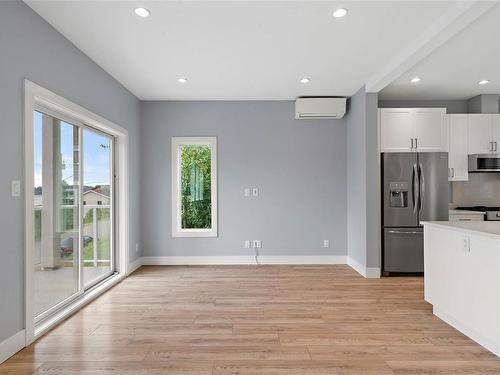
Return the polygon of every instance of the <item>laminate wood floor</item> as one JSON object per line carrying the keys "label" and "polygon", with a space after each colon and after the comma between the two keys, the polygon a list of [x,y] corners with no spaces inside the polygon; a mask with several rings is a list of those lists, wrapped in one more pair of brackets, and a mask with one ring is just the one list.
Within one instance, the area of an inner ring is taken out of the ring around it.
{"label": "laminate wood floor", "polygon": [[286,375],[441,374],[500,374],[500,359],[432,315],[431,306],[423,301],[423,278],[407,278],[364,279],[346,265],[332,266],[255,266],[143,267],[102,296],[0,366],[0,374],[155,374],[227,375],[232,374]]}

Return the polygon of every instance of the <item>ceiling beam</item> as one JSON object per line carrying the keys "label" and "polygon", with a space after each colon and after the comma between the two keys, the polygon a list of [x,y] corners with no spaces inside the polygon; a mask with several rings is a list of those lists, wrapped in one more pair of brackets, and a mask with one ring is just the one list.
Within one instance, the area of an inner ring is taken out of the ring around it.
{"label": "ceiling beam", "polygon": [[374,93],[380,91],[385,87],[390,84],[450,39],[457,34],[498,3],[497,1],[457,1],[455,5],[445,13],[428,28],[416,39],[399,53],[387,64],[385,68],[373,75],[366,83],[366,91]]}

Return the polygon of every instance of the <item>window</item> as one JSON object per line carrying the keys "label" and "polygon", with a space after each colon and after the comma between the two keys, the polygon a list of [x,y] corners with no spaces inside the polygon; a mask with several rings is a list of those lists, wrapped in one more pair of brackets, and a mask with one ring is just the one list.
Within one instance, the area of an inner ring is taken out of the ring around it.
{"label": "window", "polygon": [[172,137],[172,237],[217,237],[217,165],[216,137]]}

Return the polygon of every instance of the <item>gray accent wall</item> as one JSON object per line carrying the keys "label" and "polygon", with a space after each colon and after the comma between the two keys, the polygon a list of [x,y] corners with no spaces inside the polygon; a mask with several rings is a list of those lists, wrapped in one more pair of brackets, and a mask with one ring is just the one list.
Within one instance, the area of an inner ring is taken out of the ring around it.
{"label": "gray accent wall", "polygon": [[[253,249],[244,249],[244,239],[262,239],[262,248],[258,251],[262,256],[319,255],[346,255],[347,176],[346,165],[346,120],[294,120],[294,101],[251,101],[213,102],[143,102],[141,130],[141,206],[144,213],[141,222],[141,233],[144,256],[253,256]],[[219,238],[171,238],[171,140],[172,136],[216,136],[218,141],[218,214]],[[260,191],[259,197],[244,198],[245,187],[257,187]],[[331,248],[323,248],[323,239],[330,239]]]}
{"label": "gray accent wall", "polygon": [[1,240],[0,261],[0,343],[24,328],[24,197],[12,198],[10,190],[11,180],[23,180],[24,159],[23,114],[24,78],[28,79],[116,123],[129,130],[130,152],[130,236],[131,261],[138,257],[134,249],[139,237],[139,180],[138,176],[139,158],[139,127],[140,105],[138,100],[109,75],[21,1],[1,1],[0,6],[0,168],[0,197],[1,217],[0,236]]}
{"label": "gray accent wall", "polygon": [[468,113],[499,113],[500,100],[498,94],[482,94],[474,97],[468,100]]}
{"label": "gray accent wall", "polygon": [[348,256],[361,265],[368,268],[380,268],[380,211],[379,188],[379,171],[377,135],[377,110],[378,98],[377,94],[365,93],[365,87],[363,87],[349,99],[349,113],[347,117],[347,155],[348,189],[347,197],[348,205],[347,228]]}

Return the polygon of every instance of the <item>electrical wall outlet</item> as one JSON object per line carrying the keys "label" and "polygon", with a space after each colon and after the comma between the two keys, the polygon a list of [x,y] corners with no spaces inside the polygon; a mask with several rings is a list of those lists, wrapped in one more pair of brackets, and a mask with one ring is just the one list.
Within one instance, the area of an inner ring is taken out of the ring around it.
{"label": "electrical wall outlet", "polygon": [[252,188],[252,196],[254,197],[258,197],[259,195],[259,189],[257,188]]}
{"label": "electrical wall outlet", "polygon": [[261,248],[262,246],[262,241],[260,240],[253,240],[253,247],[256,248]]}
{"label": "electrical wall outlet", "polygon": [[244,243],[244,248],[248,249],[251,248],[251,241],[249,240],[245,240]]}
{"label": "electrical wall outlet", "polygon": [[245,188],[244,191],[244,196],[246,197],[250,197],[251,193],[251,192],[250,188]]}
{"label": "electrical wall outlet", "polygon": [[324,240],[323,245],[324,248],[329,248],[330,246],[330,241],[328,240]]}

